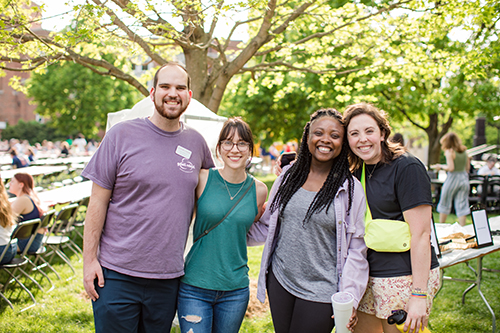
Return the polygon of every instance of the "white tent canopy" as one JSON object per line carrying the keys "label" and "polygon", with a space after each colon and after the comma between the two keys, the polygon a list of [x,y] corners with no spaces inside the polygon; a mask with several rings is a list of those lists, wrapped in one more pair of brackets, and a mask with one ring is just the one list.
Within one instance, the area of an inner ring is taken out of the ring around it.
{"label": "white tent canopy", "polygon": [[[212,152],[215,153],[215,149],[220,131],[224,122],[226,121],[226,117],[219,116],[207,108],[195,99],[191,99],[190,104],[180,119],[189,126],[197,130],[205,139]],[[152,115],[154,111],[154,106],[150,97],[146,97],[135,105],[130,109],[125,109],[117,112],[109,113],[108,112],[106,132],[114,125],[122,121],[142,117],[148,117]]]}

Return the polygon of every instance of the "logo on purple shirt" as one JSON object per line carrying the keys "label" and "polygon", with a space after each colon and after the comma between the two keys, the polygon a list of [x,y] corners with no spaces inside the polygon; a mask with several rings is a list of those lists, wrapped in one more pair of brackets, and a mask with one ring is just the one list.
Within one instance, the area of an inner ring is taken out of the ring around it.
{"label": "logo on purple shirt", "polygon": [[181,162],[177,163],[178,166],[180,170],[186,173],[192,173],[195,168],[195,166],[188,160],[184,158],[183,158]]}

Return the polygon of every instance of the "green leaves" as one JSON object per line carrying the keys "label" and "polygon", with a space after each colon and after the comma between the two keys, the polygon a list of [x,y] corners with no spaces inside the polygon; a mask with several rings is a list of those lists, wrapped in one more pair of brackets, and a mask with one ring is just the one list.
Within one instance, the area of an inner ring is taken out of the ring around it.
{"label": "green leaves", "polygon": [[[120,80],[99,75],[86,68],[74,63],[63,63],[49,66],[45,74],[34,74],[29,82],[28,94],[38,105],[36,112],[45,117],[52,119],[53,125],[58,128],[63,128],[69,133],[82,133],[86,136],[95,137],[99,130],[105,129],[107,118],[107,113],[121,110],[133,106],[140,98],[137,91]],[[112,57],[104,56],[107,60],[112,61]]]}
{"label": "green leaves", "polygon": [[[389,111],[393,121],[407,121],[427,132],[431,144],[447,131],[457,117],[495,109],[500,47],[498,41],[500,6],[496,0],[447,1],[403,0],[358,1],[336,0],[321,1],[277,0],[253,0],[230,2],[219,0],[179,0],[161,1],[127,0],[102,2],[95,0],[74,7],[74,21],[64,30],[47,36],[33,35],[29,28],[37,9],[24,6],[21,0],[0,0],[3,15],[0,24],[10,30],[0,29],[0,66],[7,68],[9,61],[22,63],[26,69],[60,61],[69,61],[126,82],[144,95],[148,95],[147,83],[155,69],[143,72],[141,76],[133,76],[130,63],[141,65],[152,62],[157,66],[174,59],[183,59],[192,78],[194,97],[214,111],[218,112],[222,99],[226,104],[221,107],[222,113],[245,115],[268,140],[300,134],[303,122],[312,111],[324,106],[342,108],[348,104],[359,101],[374,102]],[[244,28],[249,37],[235,47],[233,25],[236,30]],[[223,35],[215,35],[216,25],[228,24]],[[69,91],[78,85],[78,81],[66,84]],[[67,110],[80,110],[83,106],[74,104]],[[77,119],[82,118],[79,114],[69,113]]]}

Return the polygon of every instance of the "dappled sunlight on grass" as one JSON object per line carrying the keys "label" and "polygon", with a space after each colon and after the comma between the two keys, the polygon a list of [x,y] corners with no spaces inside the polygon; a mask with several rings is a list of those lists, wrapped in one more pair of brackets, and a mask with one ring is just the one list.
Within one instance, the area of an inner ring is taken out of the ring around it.
{"label": "dappled sunlight on grass", "polygon": [[[77,272],[76,276],[72,278],[72,273],[68,266],[60,261],[55,264],[55,268],[61,275],[62,279],[58,280],[54,273],[47,273],[57,287],[51,292],[43,293],[29,281],[25,283],[33,292],[39,304],[20,314],[18,310],[30,304],[30,298],[15,285],[10,286],[6,292],[6,296],[19,296],[12,299],[17,312],[12,311],[3,300],[0,300],[0,332],[24,333],[29,332],[45,332],[49,333],[64,332],[86,333],[94,330],[91,301],[87,297],[82,284],[82,264],[75,255],[71,258]],[[467,294],[465,305],[461,305],[461,295],[469,284],[461,282],[444,281],[444,285],[435,300],[430,319],[430,328],[433,333],[441,333],[460,332],[475,333],[492,332],[491,316],[475,288]],[[240,332],[251,333],[261,333],[274,332],[268,305],[263,305],[254,299],[251,304],[249,314],[244,321]],[[500,317],[500,273],[483,272],[482,290],[498,318]],[[263,246],[248,247],[249,270],[252,292],[255,292]],[[463,263],[446,269],[444,274],[456,278],[471,279],[475,276]],[[500,252],[485,256],[482,266],[493,269],[500,269]],[[270,187],[277,176],[269,175],[264,178],[258,177]],[[35,275],[44,287],[49,288],[46,280],[40,280],[40,275]],[[454,223],[456,216],[449,215],[447,222]],[[5,280],[5,273],[0,273],[0,277]],[[438,215],[434,215],[435,221],[439,221]],[[180,332],[175,327],[171,332]],[[475,260],[470,263],[475,268]]]}

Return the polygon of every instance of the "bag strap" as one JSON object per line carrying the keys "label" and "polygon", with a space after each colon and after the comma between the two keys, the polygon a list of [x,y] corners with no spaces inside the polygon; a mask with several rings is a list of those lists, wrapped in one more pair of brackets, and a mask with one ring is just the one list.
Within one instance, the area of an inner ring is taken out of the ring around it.
{"label": "bag strap", "polygon": [[206,230],[201,234],[194,240],[193,244],[200,239],[205,236],[223,222],[229,215],[232,211],[239,203],[245,196],[248,192],[255,182],[255,179],[252,179],[252,181],[250,185],[243,194],[232,207],[221,220],[210,228]]}
{"label": "bag strap", "polygon": [[372,216],[368,203],[368,201],[366,193],[366,186],[365,167],[365,163],[363,162],[362,172],[361,179],[361,183],[365,193],[366,208],[365,221],[365,226],[373,219]]}

